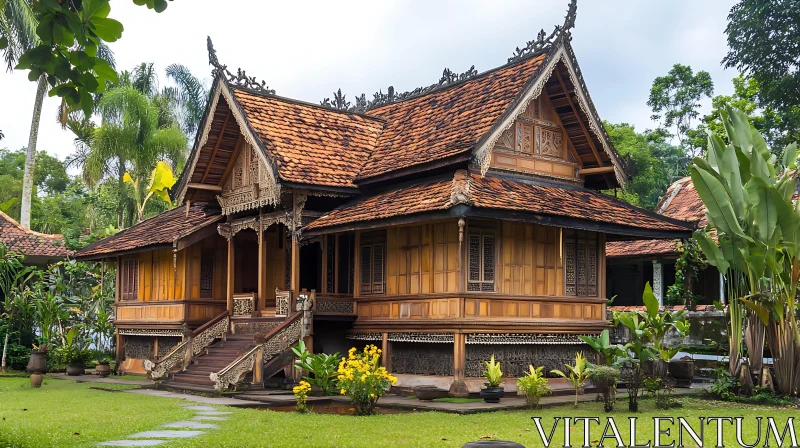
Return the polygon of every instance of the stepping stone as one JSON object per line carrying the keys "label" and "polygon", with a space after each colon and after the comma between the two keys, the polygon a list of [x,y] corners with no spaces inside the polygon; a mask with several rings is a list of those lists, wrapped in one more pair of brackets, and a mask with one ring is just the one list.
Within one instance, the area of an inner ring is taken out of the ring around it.
{"label": "stepping stone", "polygon": [[209,412],[217,411],[217,409],[209,406],[186,405],[185,405],[181,406],[187,409],[197,411],[211,411]]}
{"label": "stepping stone", "polygon": [[206,416],[215,416],[228,415],[232,414],[232,412],[214,411],[206,411],[204,412],[198,412],[197,415]]}
{"label": "stepping stone", "polygon": [[132,438],[187,438],[194,437],[206,433],[202,431],[176,430],[155,430],[153,431],[147,431],[138,433],[129,437]]}
{"label": "stepping stone", "polygon": [[219,426],[215,424],[202,423],[195,421],[179,421],[177,422],[169,423],[162,426],[169,428],[181,428],[204,429],[219,429]]}
{"label": "stepping stone", "polygon": [[126,447],[156,446],[167,442],[164,440],[151,440],[121,440],[105,442],[100,443],[97,445],[103,446]]}
{"label": "stepping stone", "polygon": [[194,416],[193,420],[200,421],[227,421],[231,419],[226,417],[210,416],[200,415],[195,417]]}

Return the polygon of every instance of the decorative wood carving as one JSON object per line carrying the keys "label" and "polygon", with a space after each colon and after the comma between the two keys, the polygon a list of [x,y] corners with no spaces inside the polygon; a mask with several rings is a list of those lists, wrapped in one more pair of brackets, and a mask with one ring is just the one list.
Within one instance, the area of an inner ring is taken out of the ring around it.
{"label": "decorative wood carving", "polygon": [[256,296],[253,294],[243,296],[233,296],[233,316],[251,316],[255,309],[255,304]]}
{"label": "decorative wood carving", "polygon": [[477,344],[468,344],[465,351],[465,377],[480,377],[485,369],[484,362],[494,355],[496,360],[502,364],[504,376],[509,377],[522,377],[529,371],[529,365],[544,366],[544,371],[548,372],[553,369],[564,369],[564,364],[572,362],[577,352],[585,352],[586,348],[579,345],[568,344],[556,345]]}
{"label": "decorative wood carving", "polygon": [[176,337],[183,337],[183,330],[177,329],[148,329],[140,328],[138,329],[134,328],[132,329],[118,329],[118,334],[125,336],[153,336]]}
{"label": "decorative wood carving", "polygon": [[515,146],[514,143],[514,128],[509,128],[502,134],[500,138],[496,144],[497,147],[503,148],[509,150],[514,150]]}
{"label": "decorative wood carving", "polygon": [[391,352],[391,364],[393,373],[421,375],[448,376],[453,376],[454,358],[454,351],[452,345],[452,334],[450,344],[446,345],[436,344],[427,344],[408,342],[397,342],[393,343]]}
{"label": "decorative wood carving", "polygon": [[563,153],[562,138],[563,135],[560,129],[555,129],[541,128],[541,141],[538,152],[542,155],[547,156],[557,157],[561,158]]}
{"label": "decorative wood carving", "polygon": [[258,148],[250,144],[244,144],[237,158],[234,162],[234,168],[230,178],[226,181],[221,195],[216,196],[224,214],[229,214],[269,205],[277,205],[280,201],[280,186],[272,180],[267,167],[258,155]]}
{"label": "decorative wood carving", "polygon": [[275,295],[276,293],[276,306],[275,317],[287,317],[289,313],[289,305],[291,301],[292,291],[288,291],[280,290],[276,288]]}
{"label": "decorative wood carving", "polygon": [[555,26],[554,31],[548,36],[543,29],[538,34],[536,39],[526,43],[526,46],[521,49],[517,47],[514,54],[507,61],[512,62],[518,61],[528,56],[536,54],[540,52],[546,48],[554,46],[557,42],[564,38],[571,39],[571,29],[575,27],[575,23],[577,8],[577,0],[571,0],[568,9],[564,24]]}

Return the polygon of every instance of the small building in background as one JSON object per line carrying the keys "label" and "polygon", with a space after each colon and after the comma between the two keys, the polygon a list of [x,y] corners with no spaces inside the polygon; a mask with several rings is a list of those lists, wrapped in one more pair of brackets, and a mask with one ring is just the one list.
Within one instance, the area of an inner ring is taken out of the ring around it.
{"label": "small building in background", "polygon": [[[675,283],[676,273],[675,264],[680,255],[679,239],[652,239],[632,241],[611,241],[606,244],[607,276],[607,293],[609,298],[615,297],[612,306],[642,306],[642,293],[646,283],[650,283],[661,304],[667,304],[667,289]],[[706,218],[706,209],[689,176],[672,183],[656,210],[659,214],[684,221],[695,222],[697,230],[709,224]],[[697,303],[709,305],[725,296],[722,290],[722,276],[714,266],[708,266],[691,285],[692,293],[703,298]]]}
{"label": "small building in background", "polygon": [[44,267],[62,260],[71,255],[72,251],[66,248],[63,235],[57,234],[46,234],[33,231],[25,228],[7,214],[0,212],[0,243],[6,246],[7,250],[26,255],[23,264]]}

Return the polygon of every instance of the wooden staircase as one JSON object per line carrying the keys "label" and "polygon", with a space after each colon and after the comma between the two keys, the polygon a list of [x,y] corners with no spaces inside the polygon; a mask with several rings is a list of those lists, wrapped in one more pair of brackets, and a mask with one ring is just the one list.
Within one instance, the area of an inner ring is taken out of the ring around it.
{"label": "wooden staircase", "polygon": [[227,334],[225,338],[214,343],[205,349],[205,353],[196,356],[185,370],[174,374],[171,379],[160,384],[167,389],[200,392],[215,393],[214,383],[210,378],[211,374],[220,371],[252,348],[254,344],[252,335],[241,335]]}

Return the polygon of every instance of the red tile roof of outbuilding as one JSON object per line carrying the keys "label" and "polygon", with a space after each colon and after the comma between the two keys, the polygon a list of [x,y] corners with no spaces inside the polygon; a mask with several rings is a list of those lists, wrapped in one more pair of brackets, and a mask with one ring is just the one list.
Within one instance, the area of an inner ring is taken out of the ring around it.
{"label": "red tile roof of outbuilding", "polygon": [[62,235],[56,234],[47,234],[36,232],[21,226],[18,222],[2,212],[0,212],[0,241],[6,246],[8,250],[24,254],[27,256],[50,257],[54,258],[65,257],[73,253],[64,246],[64,239]]}

